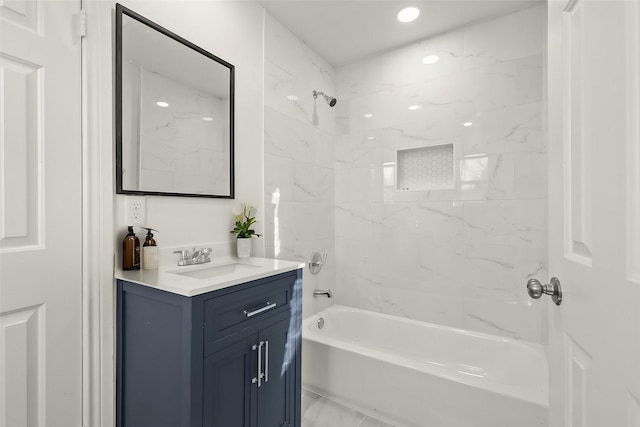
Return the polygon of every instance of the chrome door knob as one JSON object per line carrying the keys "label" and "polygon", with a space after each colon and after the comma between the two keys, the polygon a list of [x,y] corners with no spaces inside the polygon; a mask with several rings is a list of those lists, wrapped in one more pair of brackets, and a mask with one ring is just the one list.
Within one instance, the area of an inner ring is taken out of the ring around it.
{"label": "chrome door knob", "polygon": [[562,292],[560,282],[556,277],[552,277],[549,284],[542,285],[539,280],[535,279],[530,279],[527,283],[527,290],[530,297],[534,299],[538,299],[544,294],[550,295],[553,301],[556,305],[560,305],[562,301]]}
{"label": "chrome door knob", "polygon": [[531,279],[527,282],[527,286],[528,294],[529,296],[534,299],[538,299],[542,296],[543,292],[543,287],[541,283],[536,279]]}

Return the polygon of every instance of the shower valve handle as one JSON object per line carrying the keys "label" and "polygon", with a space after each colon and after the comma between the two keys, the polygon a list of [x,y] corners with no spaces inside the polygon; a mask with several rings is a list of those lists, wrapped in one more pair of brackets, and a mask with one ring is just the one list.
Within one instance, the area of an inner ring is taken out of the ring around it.
{"label": "shower valve handle", "polygon": [[527,283],[527,288],[528,294],[531,298],[535,299],[539,299],[543,294],[550,295],[553,301],[556,305],[560,305],[562,301],[562,292],[560,282],[556,277],[552,277],[549,284],[541,284],[540,280],[534,279],[530,279]]}

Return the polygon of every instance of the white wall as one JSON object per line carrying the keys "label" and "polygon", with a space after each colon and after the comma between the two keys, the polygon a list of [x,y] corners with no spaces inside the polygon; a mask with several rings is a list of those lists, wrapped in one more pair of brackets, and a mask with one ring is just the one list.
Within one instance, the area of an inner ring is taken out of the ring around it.
{"label": "white wall", "polygon": [[[336,219],[337,299],[339,303],[431,322],[539,342],[543,340],[542,304],[531,303],[524,289],[529,277],[546,277],[546,150],[542,119],[542,84],[544,5],[536,7],[468,27],[336,69],[338,104],[336,152]],[[455,188],[426,191],[395,191],[393,180],[396,150],[444,143],[454,144]],[[433,65],[422,64],[422,57],[436,53],[441,59]],[[386,166],[391,173],[385,183],[383,170]],[[409,105],[421,105],[421,110],[407,110]],[[461,126],[465,121],[474,123],[469,127]],[[364,119],[366,113],[375,115]]]}
{"label": "white wall", "polygon": [[314,99],[312,95],[314,89],[334,96],[333,68],[298,38],[267,13],[265,21],[265,172],[266,254],[269,257],[307,262],[312,252],[327,253],[327,263],[317,275],[312,275],[307,267],[304,271],[303,314],[307,316],[334,302],[324,298],[314,300],[312,293],[315,288],[334,288],[335,269],[334,232],[334,180],[333,159],[335,116],[335,109],[330,108],[323,98]]}
{"label": "white wall", "polygon": [[[190,1],[177,2],[172,0],[152,1],[128,0],[121,3],[127,7],[221,58],[235,65],[235,194],[235,200],[200,198],[146,196],[147,225],[161,231],[155,235],[160,247],[174,247],[218,243],[214,248],[214,257],[232,252],[235,247],[235,238],[229,232],[233,223],[232,209],[242,201],[257,207],[258,223],[256,229],[261,234],[264,226],[263,179],[263,9],[254,1],[216,1],[212,2]],[[115,196],[115,223],[116,265],[120,265],[120,241],[126,230],[123,196]],[[255,255],[262,255],[264,251],[264,239],[255,239],[253,249]]]}
{"label": "white wall", "polygon": [[[230,233],[233,207],[242,201],[258,206],[259,230],[264,226],[263,185],[263,9],[254,1],[218,1],[214,2],[156,0],[152,1],[123,1],[124,5],[235,65],[236,69],[235,200],[147,197],[147,223],[161,231],[155,236],[161,248],[217,243],[215,255],[234,250],[233,237]],[[86,145],[83,157],[85,180],[84,186],[85,214],[83,225],[87,251],[84,255],[85,309],[85,384],[90,393],[85,406],[87,425],[114,426],[114,334],[115,291],[113,271],[121,266],[121,241],[126,229],[122,196],[115,196],[114,121],[114,32],[115,1],[87,0],[83,6],[88,14],[88,30],[83,49],[85,85],[84,96],[84,128]],[[256,239],[254,249],[258,256],[264,252],[264,239]]]}

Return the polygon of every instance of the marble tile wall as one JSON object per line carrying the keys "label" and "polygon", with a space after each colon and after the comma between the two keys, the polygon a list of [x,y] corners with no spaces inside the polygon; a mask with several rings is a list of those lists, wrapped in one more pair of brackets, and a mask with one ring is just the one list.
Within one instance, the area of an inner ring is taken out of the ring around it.
{"label": "marble tile wall", "polygon": [[[544,8],[537,6],[452,32],[336,69],[337,104],[335,159],[335,234],[337,301],[341,304],[536,342],[544,342],[543,305],[529,300],[524,289],[528,277],[546,278],[546,188],[546,149],[543,133],[542,97]],[[396,183],[396,151],[453,143],[455,185],[451,188],[417,191],[398,191]],[[439,61],[430,65],[421,62],[426,55],[439,55]]]}
{"label": "marble tile wall", "polygon": [[334,153],[335,111],[321,97],[314,101],[313,90],[321,91],[334,96],[333,68],[304,43],[267,13],[265,24],[264,163],[265,195],[265,251],[267,257],[307,262],[312,252],[327,253],[327,263],[317,275],[312,275],[306,267],[304,271],[304,289],[303,316],[311,315],[333,302],[327,299],[313,299],[312,294],[315,288],[333,288],[335,280],[334,219]]}
{"label": "marble tile wall", "polygon": [[[194,193],[225,194],[229,186],[229,163],[228,132],[228,99],[220,98],[144,68],[140,67],[139,82],[140,104],[152,107],[139,109],[139,145],[140,155],[139,182],[127,188],[137,188],[148,191]],[[168,107],[160,107],[155,104],[158,100],[169,101]]]}

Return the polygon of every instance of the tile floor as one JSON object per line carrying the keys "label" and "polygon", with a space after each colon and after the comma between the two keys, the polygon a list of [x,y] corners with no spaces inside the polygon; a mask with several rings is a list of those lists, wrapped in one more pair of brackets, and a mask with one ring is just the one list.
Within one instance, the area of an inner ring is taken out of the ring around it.
{"label": "tile floor", "polygon": [[395,427],[392,425],[381,421],[368,416],[353,409],[346,407],[328,399],[306,390],[302,391],[302,427]]}

